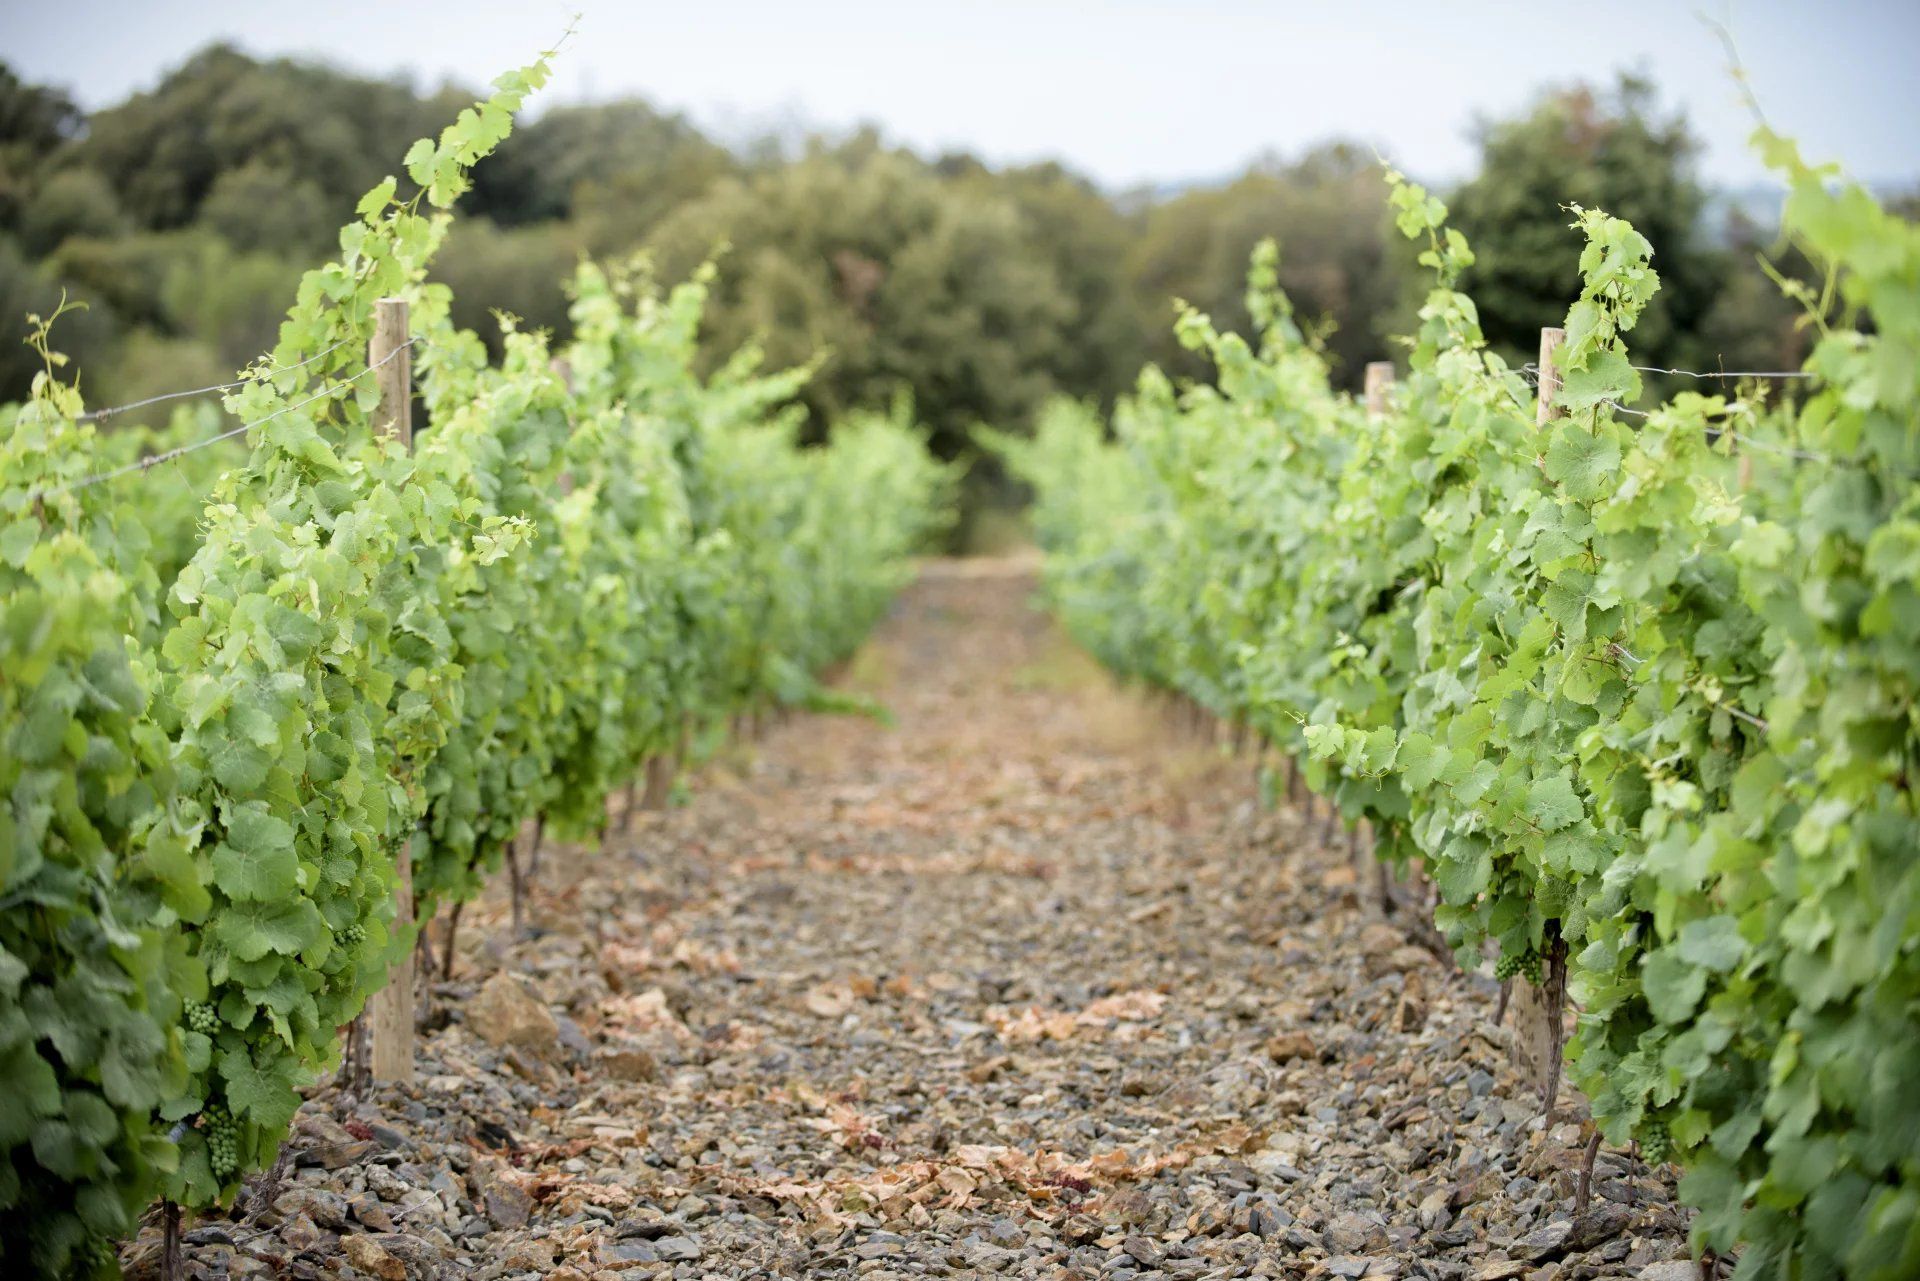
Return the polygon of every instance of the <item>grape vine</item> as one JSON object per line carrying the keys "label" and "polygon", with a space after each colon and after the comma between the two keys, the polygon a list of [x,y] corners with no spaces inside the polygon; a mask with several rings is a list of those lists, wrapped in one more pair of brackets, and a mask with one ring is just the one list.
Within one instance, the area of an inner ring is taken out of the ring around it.
{"label": "grape vine", "polygon": [[[339,1060],[340,1036],[437,908],[474,894],[527,819],[585,841],[599,835],[607,800],[652,757],[743,709],[816,698],[814,674],[858,643],[949,506],[955,477],[927,455],[909,414],[851,420],[824,448],[801,449],[792,397],[809,371],[760,372],[750,350],[707,379],[693,365],[706,276],[662,293],[639,265],[583,266],[576,282],[576,340],[556,353],[543,335],[509,331],[501,363],[449,320],[450,292],[428,273],[470,169],[504,139],[524,98],[547,79],[544,56],[404,157],[409,194],[391,177],[367,194],[340,235],[341,257],[303,277],[274,349],[224,397],[229,421],[186,409],[162,435],[98,435],[41,324],[42,371],[28,404],[0,410],[0,796],[0,1153],[0,1263],[48,1275],[105,1275],[141,1207],[162,1196],[190,1208],[221,1204],[274,1157],[306,1087]],[[408,301],[409,346],[429,424],[412,451],[371,430],[379,395],[365,357],[377,300]],[[138,479],[91,481],[146,454],[212,438],[234,420],[253,425],[243,442],[187,453]],[[394,917],[395,855],[410,841],[419,889],[414,920]]]}
{"label": "grape vine", "polygon": [[1564,378],[1542,421],[1529,379],[1490,351],[1458,281],[1473,252],[1431,194],[1390,174],[1390,207],[1432,276],[1404,379],[1378,418],[1330,389],[1324,362],[1274,289],[1274,249],[1262,247],[1249,274],[1253,343],[1184,312],[1177,333],[1216,365],[1216,386],[1177,388],[1151,368],[1114,414],[1112,441],[1085,407],[1054,406],[1031,441],[987,437],[1036,488],[1051,599],[1071,630],[1116,671],[1184,694],[1306,761],[1306,778],[1350,819],[1370,821],[1386,859],[1420,858],[1440,892],[1435,920],[1467,966],[1494,952],[1497,977],[1537,980],[1562,947],[1580,1019],[1566,1058],[1606,1137],[1682,1165],[1699,1248],[1739,1252],[1741,1277],[1904,1277],[1920,1271],[1920,1140],[1911,1103],[1920,1068],[1920,833],[1912,785],[1920,741],[1920,231],[1764,131],[1759,148],[1791,186],[1784,231],[1832,274],[1828,298],[1809,298],[1811,393],[1798,405],[1772,404],[1764,386],[1711,396],[1685,392],[1641,415],[1621,412],[1642,394],[1628,339],[1659,282],[1648,241],[1602,211],[1570,210],[1585,247],[1557,361]]}

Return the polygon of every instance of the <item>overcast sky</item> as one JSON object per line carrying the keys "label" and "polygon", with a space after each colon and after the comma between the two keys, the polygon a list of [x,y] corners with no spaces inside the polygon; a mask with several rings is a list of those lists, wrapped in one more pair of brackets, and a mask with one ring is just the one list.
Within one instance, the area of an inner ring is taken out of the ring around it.
{"label": "overcast sky", "polygon": [[548,103],[641,94],[728,135],[800,122],[832,128],[877,121],[891,138],[928,150],[967,148],[998,162],[1059,158],[1111,186],[1225,176],[1265,149],[1291,153],[1330,135],[1360,138],[1414,173],[1439,180],[1471,171],[1475,114],[1512,112],[1542,85],[1642,69],[1687,113],[1706,144],[1702,170],[1713,181],[1742,185],[1763,176],[1744,145],[1751,128],[1713,34],[1695,14],[1729,18],[1753,83],[1773,124],[1868,180],[1895,181],[1920,177],[1920,0],[1710,0],[1403,2],[1384,0],[1144,0],[923,3],[918,0],[677,0],[404,0],[375,3],[176,0],[0,0],[0,55],[27,78],[67,85],[87,107],[117,101],[216,38],[259,52],[309,54],[365,71],[478,84],[552,42],[577,10],[579,34],[557,63]]}

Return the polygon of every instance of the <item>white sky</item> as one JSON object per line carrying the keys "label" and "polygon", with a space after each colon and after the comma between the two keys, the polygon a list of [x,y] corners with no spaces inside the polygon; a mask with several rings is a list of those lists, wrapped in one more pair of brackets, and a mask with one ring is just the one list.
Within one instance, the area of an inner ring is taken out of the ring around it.
{"label": "white sky", "polygon": [[1440,180],[1472,171],[1474,116],[1514,111],[1541,85],[1638,69],[1652,74],[1667,102],[1684,106],[1706,146],[1702,169],[1712,181],[1742,185],[1763,176],[1744,146],[1750,127],[1714,36],[1695,13],[1730,19],[1752,80],[1773,123],[1861,177],[1887,182],[1920,178],[1920,0],[1678,0],[1531,0],[1399,0],[1107,0],[948,3],[770,0],[390,0],[386,3],[242,0],[0,0],[0,57],[29,79],[65,84],[88,107],[118,100],[217,37],[259,53],[303,53],[369,72],[408,74],[424,85],[449,77],[477,85],[551,43],[578,10],[580,32],[557,64],[547,103],[640,94],[733,137],[756,126],[881,124],[890,138],[927,150],[966,148],[997,162],[1059,158],[1111,186],[1226,176],[1265,148],[1290,153],[1335,134],[1370,142],[1408,171]]}

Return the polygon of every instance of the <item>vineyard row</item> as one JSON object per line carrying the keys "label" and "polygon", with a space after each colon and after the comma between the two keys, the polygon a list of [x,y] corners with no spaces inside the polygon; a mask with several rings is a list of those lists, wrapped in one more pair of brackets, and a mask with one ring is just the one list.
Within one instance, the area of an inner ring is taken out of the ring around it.
{"label": "vineyard row", "polygon": [[[340,258],[305,275],[271,354],[224,395],[246,447],[203,448],[213,415],[182,411],[167,433],[97,435],[44,322],[34,338],[45,363],[29,403],[0,411],[0,1160],[0,1272],[54,1276],[112,1276],[114,1244],[157,1197],[189,1209],[222,1204],[276,1156],[305,1089],[340,1062],[343,1032],[379,992],[372,1053],[390,1076],[410,1071],[409,962],[424,924],[474,895],[531,820],[551,839],[596,839],[614,793],[649,766],[711,741],[742,711],[829,701],[813,675],[849,654],[907,576],[910,556],[945,517],[953,476],[928,456],[906,406],[837,423],[827,446],[802,449],[794,395],[809,371],[761,372],[750,348],[709,376],[696,369],[696,337],[710,272],[662,293],[639,266],[581,265],[572,283],[574,338],[562,351],[508,323],[500,362],[449,320],[450,292],[427,272],[472,167],[506,136],[523,98],[547,78],[543,58],[405,155],[409,196],[392,177],[368,194],[340,235]],[[148,448],[172,461],[137,467]],[[428,425],[411,440],[415,404]]]}
{"label": "vineyard row", "polygon": [[1392,175],[1390,204],[1432,278],[1402,382],[1375,386],[1376,410],[1330,388],[1327,365],[1278,290],[1273,246],[1256,253],[1248,287],[1255,339],[1223,334],[1189,310],[1177,333],[1218,368],[1216,385],[1179,388],[1150,368],[1106,428],[1084,405],[1054,406],[1031,441],[988,437],[1035,488],[1051,600],[1074,634],[1116,672],[1180,693],[1301,762],[1306,780],[1351,822],[1370,825],[1379,857],[1432,878],[1435,924],[1462,964],[1538,986],[1558,1077],[1562,999],[1579,1010],[1563,1061],[1591,1103],[1598,1137],[1682,1165],[1700,1251],[1740,1251],[1740,1277],[1920,1276],[1920,822],[1914,791],[1920,748],[1920,231],[1764,130],[1757,145],[1790,186],[1783,231],[1828,271],[1828,289],[1801,297],[1815,338],[1802,380],[1737,381],[1645,409],[1628,339],[1659,283],[1648,241],[1605,213],[1576,209],[1582,286],[1560,329],[1545,335],[1538,387],[1489,348],[1459,277],[1474,259],[1437,198]]}

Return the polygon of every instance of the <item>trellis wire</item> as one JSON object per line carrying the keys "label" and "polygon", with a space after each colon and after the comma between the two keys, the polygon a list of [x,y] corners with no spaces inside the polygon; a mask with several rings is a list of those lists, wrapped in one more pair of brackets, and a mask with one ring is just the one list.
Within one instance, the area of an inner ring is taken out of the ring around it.
{"label": "trellis wire", "polygon": [[252,382],[271,378],[301,368],[318,360],[350,342],[351,338],[340,341],[296,364],[268,371],[253,378],[244,378],[194,389],[165,393],[126,404],[86,412],[77,416],[75,422],[97,421],[137,409],[160,403],[234,389]]}
{"label": "trellis wire", "polygon": [[[232,438],[327,397],[354,383],[390,361],[419,342],[419,338],[409,338],[380,360],[302,400],[254,422],[246,423],[216,435],[139,459],[120,467],[82,477],[67,484],[34,492],[29,497],[30,502],[85,489],[137,471],[145,471],[188,454]],[[323,352],[308,360],[318,359]]]}
{"label": "trellis wire", "polygon": [[[1726,427],[1708,427],[1707,433],[1711,439],[1730,438],[1741,447],[1755,449],[1800,461],[1836,465],[1845,465],[1827,455],[1791,446],[1782,445],[1753,437]],[[1656,411],[1634,409],[1611,400],[1602,400],[1602,404],[1619,414],[1640,418],[1650,418]],[[1812,377],[1810,371],[1779,371],[1772,373],[1727,373],[1726,377]],[[1539,366],[1529,363],[1514,370],[1529,387],[1538,388]],[[1670,373],[1696,377],[1722,376],[1644,366],[1632,366],[1637,370],[1645,372]]]}

